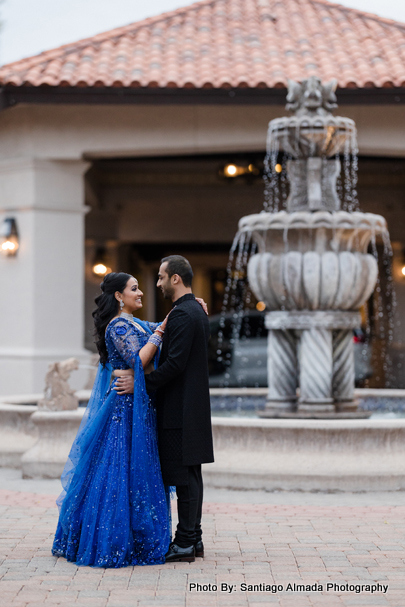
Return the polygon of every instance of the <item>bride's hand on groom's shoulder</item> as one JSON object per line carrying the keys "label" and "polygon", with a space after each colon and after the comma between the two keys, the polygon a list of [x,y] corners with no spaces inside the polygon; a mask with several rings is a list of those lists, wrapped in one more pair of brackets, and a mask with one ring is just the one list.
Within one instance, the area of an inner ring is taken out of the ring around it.
{"label": "bride's hand on groom's shoulder", "polygon": [[201,305],[205,313],[208,315],[208,308],[206,303],[203,298],[201,298],[195,297],[196,301]]}
{"label": "bride's hand on groom's shoulder", "polygon": [[171,312],[171,310],[166,316],[164,320],[163,320],[161,324],[158,328],[159,329],[163,331],[165,330],[167,323],[168,318]]}

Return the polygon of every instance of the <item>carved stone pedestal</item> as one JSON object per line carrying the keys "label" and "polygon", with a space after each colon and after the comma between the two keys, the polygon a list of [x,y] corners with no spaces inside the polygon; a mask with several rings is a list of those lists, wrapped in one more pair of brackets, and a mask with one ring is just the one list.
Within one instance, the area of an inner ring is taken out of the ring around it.
{"label": "carved stone pedestal", "polygon": [[[360,325],[360,315],[356,312],[328,311],[304,311],[296,312],[277,311],[266,314],[266,326],[269,330],[268,343],[268,363],[269,393],[264,417],[297,417],[329,416],[339,412],[354,411],[356,407],[353,399],[354,389],[354,373],[352,328]],[[299,376],[299,397],[297,406],[297,378]]]}
{"label": "carved stone pedestal", "polygon": [[266,412],[269,413],[273,410],[275,414],[280,411],[287,412],[291,412],[295,410],[297,397],[296,393],[297,385],[297,363],[296,340],[294,333],[290,331],[280,330],[271,330],[268,336],[268,366],[269,388],[266,406]]}
{"label": "carved stone pedestal", "polygon": [[309,329],[305,329],[301,332],[300,341],[300,389],[299,408],[311,406],[328,410],[333,410],[332,383],[333,366],[332,345],[332,334],[329,329],[317,327],[314,321],[314,327]]}

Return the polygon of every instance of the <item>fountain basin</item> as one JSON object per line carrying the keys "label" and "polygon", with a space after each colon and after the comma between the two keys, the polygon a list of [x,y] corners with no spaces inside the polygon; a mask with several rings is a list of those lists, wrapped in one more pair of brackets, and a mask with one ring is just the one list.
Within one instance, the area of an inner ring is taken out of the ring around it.
{"label": "fountain basin", "polygon": [[317,211],[310,213],[306,211],[300,211],[288,213],[287,211],[281,211],[274,213],[262,212],[242,217],[239,221],[239,230],[251,232],[255,231],[307,229],[325,228],[335,231],[338,229],[345,230],[355,230],[359,232],[365,231],[378,233],[388,232],[386,221],[384,217],[380,215],[371,213],[338,211],[334,212],[324,211]]}
{"label": "fountain basin", "polygon": [[[29,395],[18,395],[7,397],[7,402],[0,402],[0,467],[22,468],[23,478],[56,478],[60,477],[84,413],[85,407],[68,411],[48,411],[38,410],[37,403],[43,398],[43,394],[33,394]],[[87,403],[91,393],[89,389],[76,392],[77,399],[82,403]]]}
{"label": "fountain basin", "polygon": [[213,428],[216,463],[204,467],[204,477],[206,484],[215,487],[225,487],[235,489],[321,491],[396,491],[405,489],[405,419],[387,420],[270,420],[213,418]]}
{"label": "fountain basin", "polygon": [[345,117],[334,116],[325,112],[325,116],[317,114],[311,115],[300,115],[276,118],[270,122],[268,138],[273,142],[277,142],[279,150],[289,153],[294,158],[305,158],[323,155],[328,158],[340,153],[347,143],[352,143],[355,136],[356,128],[353,120]]}
{"label": "fountain basin", "polygon": [[[405,419],[343,420],[231,418],[214,416],[212,420],[216,462],[203,468],[206,485],[238,489],[325,491],[360,491],[405,490]],[[30,405],[0,404],[0,465],[5,466],[21,467],[25,478],[59,478],[85,410],[83,406],[75,411],[37,411],[37,407]],[[265,402],[267,389],[243,390],[227,389],[228,397],[245,399],[251,398]],[[379,398],[380,391],[359,391],[356,396]],[[12,464],[8,458],[12,444],[19,445],[20,452],[14,452]],[[216,400],[224,391],[212,390],[214,410],[218,408]],[[404,398],[403,391],[391,391],[393,399]]]}
{"label": "fountain basin", "polygon": [[38,410],[36,405],[0,403],[0,467],[21,468],[21,456],[36,443],[38,439],[38,432],[36,427],[32,420],[32,415]]}
{"label": "fountain basin", "polygon": [[21,465],[23,478],[56,478],[60,477],[68,457],[73,442],[81,423],[85,408],[75,410],[57,411],[44,411],[38,410],[32,415],[31,420],[38,432],[38,440],[21,456]]}
{"label": "fountain basin", "polygon": [[371,213],[338,211],[333,212],[325,211],[298,211],[289,213],[282,211],[272,213],[262,212],[242,217],[239,221],[238,227],[240,232],[251,233],[258,246],[259,254],[269,250],[273,253],[284,253],[288,244],[288,250],[293,251],[298,250],[303,253],[315,250],[321,253],[325,251],[357,251],[361,253],[366,253],[370,240],[377,235],[388,236],[388,230],[386,220],[380,215]]}
{"label": "fountain basin", "polygon": [[265,302],[268,310],[279,310],[283,308],[287,310],[357,310],[370,296],[373,291],[378,272],[377,262],[372,255],[345,251],[338,253],[330,251],[320,254],[314,250],[303,253],[298,251],[291,251],[284,254],[275,255],[269,252],[261,253],[252,256],[249,261],[248,268],[249,281],[252,289],[258,299]]}

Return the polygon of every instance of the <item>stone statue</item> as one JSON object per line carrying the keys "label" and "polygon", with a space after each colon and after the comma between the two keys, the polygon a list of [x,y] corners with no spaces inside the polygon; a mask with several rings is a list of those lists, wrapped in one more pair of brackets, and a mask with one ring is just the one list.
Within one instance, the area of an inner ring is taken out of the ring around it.
{"label": "stone statue", "polygon": [[329,114],[333,109],[337,108],[337,99],[335,93],[337,86],[337,80],[335,79],[326,84],[322,84],[321,80],[312,75],[309,79],[303,81],[301,84],[288,79],[288,92],[286,109],[295,112],[297,116],[312,114],[323,115]]}
{"label": "stone statue", "polygon": [[50,364],[45,379],[45,385],[44,398],[38,402],[38,410],[57,411],[74,410],[78,408],[78,400],[68,382],[71,372],[79,368],[79,361],[74,358],[70,358],[63,361]]}

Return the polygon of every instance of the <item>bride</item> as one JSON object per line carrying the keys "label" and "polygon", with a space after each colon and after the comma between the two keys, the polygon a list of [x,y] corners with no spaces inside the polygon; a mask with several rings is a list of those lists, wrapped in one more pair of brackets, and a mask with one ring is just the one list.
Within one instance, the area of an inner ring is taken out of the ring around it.
{"label": "bride", "polygon": [[[163,486],[157,447],[155,409],[145,389],[144,373],[156,366],[167,318],[160,324],[140,321],[132,315],[142,307],[142,293],[135,278],[125,273],[111,273],[106,275],[101,285],[102,292],[96,299],[97,308],[93,314],[95,326],[96,343],[100,357],[98,372],[89,403],[62,475],[63,492],[58,499],[59,519],[51,553],[78,564],[100,567],[122,567],[132,565],[150,565],[164,563],[171,535],[169,488]],[[110,386],[112,371],[132,368],[134,375],[134,394],[121,394],[114,388],[115,378]]]}

